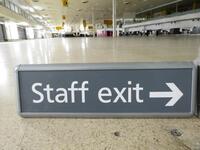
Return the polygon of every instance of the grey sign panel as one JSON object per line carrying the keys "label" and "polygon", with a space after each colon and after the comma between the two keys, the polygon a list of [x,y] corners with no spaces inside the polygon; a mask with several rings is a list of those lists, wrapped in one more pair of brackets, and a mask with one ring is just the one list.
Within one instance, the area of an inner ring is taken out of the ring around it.
{"label": "grey sign panel", "polygon": [[134,116],[138,117],[159,116],[157,117],[166,116],[184,117],[193,115],[194,112],[195,70],[193,63],[116,63],[114,64],[86,64],[54,65],[19,65],[17,69],[17,74],[19,98],[19,112],[21,116],[26,117],[108,117],[129,117]]}

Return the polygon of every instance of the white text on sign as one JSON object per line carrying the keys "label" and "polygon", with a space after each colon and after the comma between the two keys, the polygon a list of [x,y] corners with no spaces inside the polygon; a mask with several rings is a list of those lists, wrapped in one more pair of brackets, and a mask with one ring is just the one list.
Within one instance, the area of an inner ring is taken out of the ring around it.
{"label": "white text on sign", "polygon": [[[44,85],[41,83],[34,83],[31,88],[33,93],[35,94],[36,98],[33,99],[33,103],[37,103],[36,104],[44,102],[45,100],[49,103],[74,103],[78,102],[82,103],[86,103],[86,96],[88,91],[89,93],[89,81],[83,81],[80,85],[78,81],[73,81],[70,87],[68,88],[54,88],[49,84]],[[102,103],[115,103],[119,102],[126,103],[132,103],[134,99],[137,103],[143,103],[144,101],[141,97],[141,93],[144,89],[145,88],[141,87],[139,83],[135,84],[135,87],[132,82],[133,81],[128,81],[127,87],[117,88],[118,87],[111,88],[107,87],[103,87],[98,90],[98,100]],[[77,100],[75,96],[79,94],[80,95],[81,93],[81,100],[79,99]],[[53,94],[51,93],[55,93],[53,97]]]}

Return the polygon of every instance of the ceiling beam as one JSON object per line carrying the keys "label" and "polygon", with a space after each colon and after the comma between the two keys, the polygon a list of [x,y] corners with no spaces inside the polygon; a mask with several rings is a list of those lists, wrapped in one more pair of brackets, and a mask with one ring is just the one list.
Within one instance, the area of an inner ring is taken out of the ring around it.
{"label": "ceiling beam", "polygon": [[175,1],[162,4],[155,7],[154,7],[147,9],[144,10],[136,13],[136,15],[150,11],[156,9],[167,6],[178,3],[184,0],[175,0]]}

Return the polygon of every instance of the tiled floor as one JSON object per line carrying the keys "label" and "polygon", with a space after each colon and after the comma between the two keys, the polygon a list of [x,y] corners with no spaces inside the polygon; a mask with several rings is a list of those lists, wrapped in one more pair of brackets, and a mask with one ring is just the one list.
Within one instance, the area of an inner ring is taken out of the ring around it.
{"label": "tiled floor", "polygon": [[[170,149],[200,149],[200,119],[195,118],[185,119],[69,119],[65,118],[61,119],[24,119],[17,115],[17,110],[16,106],[17,98],[15,91],[16,87],[14,69],[17,64],[64,63],[121,62],[148,62],[171,61],[188,61],[199,60],[200,54],[200,36],[172,36],[170,37],[136,37],[118,38],[114,39],[110,38],[64,38],[35,40],[23,41],[0,43],[0,120],[0,149],[12,150],[17,149],[23,150],[38,149],[38,150],[45,149],[59,150],[64,149],[87,149],[114,150],[131,149],[129,150],[140,149]],[[179,137],[175,137],[170,134],[170,130],[174,128],[179,129],[183,135]],[[114,132],[119,131],[121,136],[115,136]]]}

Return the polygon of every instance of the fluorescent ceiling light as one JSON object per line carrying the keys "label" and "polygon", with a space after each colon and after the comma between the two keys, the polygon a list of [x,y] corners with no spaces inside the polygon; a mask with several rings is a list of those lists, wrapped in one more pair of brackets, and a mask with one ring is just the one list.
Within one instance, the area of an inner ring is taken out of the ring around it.
{"label": "fluorescent ceiling light", "polygon": [[40,6],[35,5],[35,6],[32,7],[35,8],[35,9],[41,11],[45,9]]}
{"label": "fluorescent ceiling light", "polygon": [[18,24],[16,25],[28,26],[30,25],[26,22],[20,22],[15,24]]}
{"label": "fluorescent ceiling light", "polygon": [[32,15],[34,18],[42,19],[44,18],[38,15]]}
{"label": "fluorescent ceiling light", "polygon": [[43,29],[43,27],[39,25],[38,25],[34,28],[37,29]]}
{"label": "fluorescent ceiling light", "polygon": [[42,17],[46,19],[50,19],[51,17],[43,15]]}
{"label": "fluorescent ceiling light", "polygon": [[20,6],[22,9],[32,12],[32,13],[36,11],[31,7],[27,6]]}
{"label": "fluorescent ceiling light", "polygon": [[29,11],[33,13],[34,12],[36,11],[34,9],[30,7],[29,10]]}

